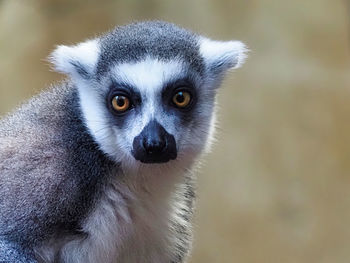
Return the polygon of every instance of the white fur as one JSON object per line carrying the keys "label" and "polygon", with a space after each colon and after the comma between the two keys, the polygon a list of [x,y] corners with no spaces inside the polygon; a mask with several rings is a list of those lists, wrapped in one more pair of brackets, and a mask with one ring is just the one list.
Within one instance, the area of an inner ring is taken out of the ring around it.
{"label": "white fur", "polygon": [[144,93],[149,92],[155,92],[160,90],[163,86],[164,82],[174,79],[183,75],[183,71],[184,67],[183,63],[179,60],[164,61],[149,57],[146,58],[146,59],[132,63],[126,63],[115,65],[113,73],[120,79],[134,87],[135,87]]}
{"label": "white fur", "polygon": [[[115,141],[116,136],[115,132],[113,128],[108,121],[106,117],[106,113],[107,109],[105,102],[105,98],[100,97],[100,94],[92,87],[95,83],[83,80],[74,80],[77,84],[79,90],[80,104],[82,110],[85,123],[91,134],[94,138],[98,144],[102,151],[108,154],[114,158],[118,153],[116,152]],[[118,158],[117,161],[121,161]]]}
{"label": "white fur", "polygon": [[[130,263],[145,262],[170,262],[167,252],[167,245],[165,236],[169,235],[163,221],[165,216],[161,214],[160,200],[152,200],[156,203],[152,203],[149,197],[142,196],[142,193],[134,193],[125,185],[114,184],[105,189],[104,195],[95,209],[85,221],[83,225],[83,230],[89,233],[88,238],[67,243],[63,249],[63,254],[64,262],[84,262],[88,263],[99,262],[126,262]],[[164,246],[161,251],[157,251],[160,246]]]}
{"label": "white fur", "polygon": [[232,68],[233,69],[239,68],[244,62],[247,56],[246,53],[248,51],[246,47],[242,42],[238,41],[217,41],[211,40],[207,38],[202,37],[200,40],[200,53],[205,59],[207,65],[211,65],[211,64],[219,62],[223,64],[226,69]]}
{"label": "white fur", "polygon": [[76,71],[76,67],[71,63],[78,63],[86,69],[90,73],[92,73],[95,67],[98,58],[99,50],[99,46],[98,39],[94,39],[72,46],[68,46],[62,45],[58,46],[54,52],[53,51],[49,59],[53,64],[56,71],[63,73],[68,74],[75,77],[79,77],[79,73]]}

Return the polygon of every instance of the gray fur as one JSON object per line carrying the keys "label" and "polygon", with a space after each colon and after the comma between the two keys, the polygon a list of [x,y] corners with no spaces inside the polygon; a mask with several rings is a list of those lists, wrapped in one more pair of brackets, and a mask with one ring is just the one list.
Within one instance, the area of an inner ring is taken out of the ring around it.
{"label": "gray fur", "polygon": [[203,58],[199,55],[198,39],[197,35],[187,30],[170,23],[166,23],[162,21],[149,21],[136,23],[116,28],[110,33],[104,36],[100,39],[101,51],[96,70],[98,76],[104,75],[115,63],[139,61],[147,56],[155,57],[159,59],[168,60],[172,60],[176,58],[182,59],[189,63],[196,71],[201,72],[204,70],[204,63]]}
{"label": "gray fur", "polygon": [[[158,263],[169,262],[185,262],[191,248],[192,238],[191,223],[195,196],[193,168],[210,140],[214,123],[215,92],[225,70],[238,64],[241,55],[228,47],[223,55],[213,49],[210,42],[203,48],[200,36],[166,22],[150,21],[119,27],[99,38],[75,47],[61,46],[51,59],[58,70],[69,75],[70,80],[54,86],[35,97],[0,121],[0,262],[85,262],[127,263],[146,262]],[[133,158],[130,152],[131,142],[152,119],[157,119],[176,140],[178,155],[177,159],[164,164],[143,164]],[[123,117],[113,115],[108,107],[108,97],[117,85],[138,93],[141,102]],[[176,83],[186,80],[195,98],[195,104],[190,111],[179,111],[169,104]]]}
{"label": "gray fur", "polygon": [[80,114],[77,97],[76,90],[67,84],[62,85],[41,94],[1,121],[0,126],[0,183],[1,187],[0,204],[0,235],[3,239],[19,243],[25,247],[36,245],[48,236],[57,232],[79,232],[79,221],[85,216],[92,204],[106,175],[107,171],[115,166],[100,152],[83,125]]}
{"label": "gray fur", "polygon": [[0,242],[0,262],[3,263],[7,262],[26,263],[35,263],[36,261],[33,254],[30,250],[28,251],[27,249],[20,246],[16,243],[10,242],[6,240],[1,239]]}

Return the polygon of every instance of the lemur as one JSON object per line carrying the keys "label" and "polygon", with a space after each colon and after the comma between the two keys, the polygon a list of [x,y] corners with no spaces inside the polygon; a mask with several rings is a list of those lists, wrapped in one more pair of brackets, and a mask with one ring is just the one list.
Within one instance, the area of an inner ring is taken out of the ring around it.
{"label": "lemur", "polygon": [[49,58],[58,72],[66,74],[69,78],[40,93],[0,120],[0,262],[33,263],[43,262],[48,263],[138,263],[142,262],[163,263],[173,263],[186,262],[192,243],[191,222],[195,197],[195,191],[193,170],[210,144],[215,124],[215,96],[226,71],[241,66],[246,56],[246,46],[238,41],[214,41],[168,22],[156,21],[145,21],[118,27],[106,34],[73,46],[58,46]]}

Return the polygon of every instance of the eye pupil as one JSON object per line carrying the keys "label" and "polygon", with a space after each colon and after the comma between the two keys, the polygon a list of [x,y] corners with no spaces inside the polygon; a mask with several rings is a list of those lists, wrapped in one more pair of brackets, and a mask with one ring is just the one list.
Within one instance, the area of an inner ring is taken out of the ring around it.
{"label": "eye pupil", "polygon": [[183,103],[185,100],[185,96],[184,98],[183,92],[179,92],[176,97],[177,102],[179,103]]}
{"label": "eye pupil", "polygon": [[117,104],[119,107],[123,107],[125,104],[125,97],[121,96],[117,96],[116,99]]}

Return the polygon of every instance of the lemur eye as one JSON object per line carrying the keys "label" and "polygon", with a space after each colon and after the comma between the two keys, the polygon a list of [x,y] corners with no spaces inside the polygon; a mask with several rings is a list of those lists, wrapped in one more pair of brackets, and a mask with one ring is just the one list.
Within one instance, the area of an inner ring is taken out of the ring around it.
{"label": "lemur eye", "polygon": [[188,106],[190,103],[192,98],[190,93],[186,91],[179,91],[173,96],[172,100],[175,105],[180,108],[184,108]]}
{"label": "lemur eye", "polygon": [[130,101],[126,96],[120,95],[116,95],[118,96],[113,97],[112,101],[112,105],[115,111],[116,110],[118,112],[124,112],[129,109],[130,105]]}

